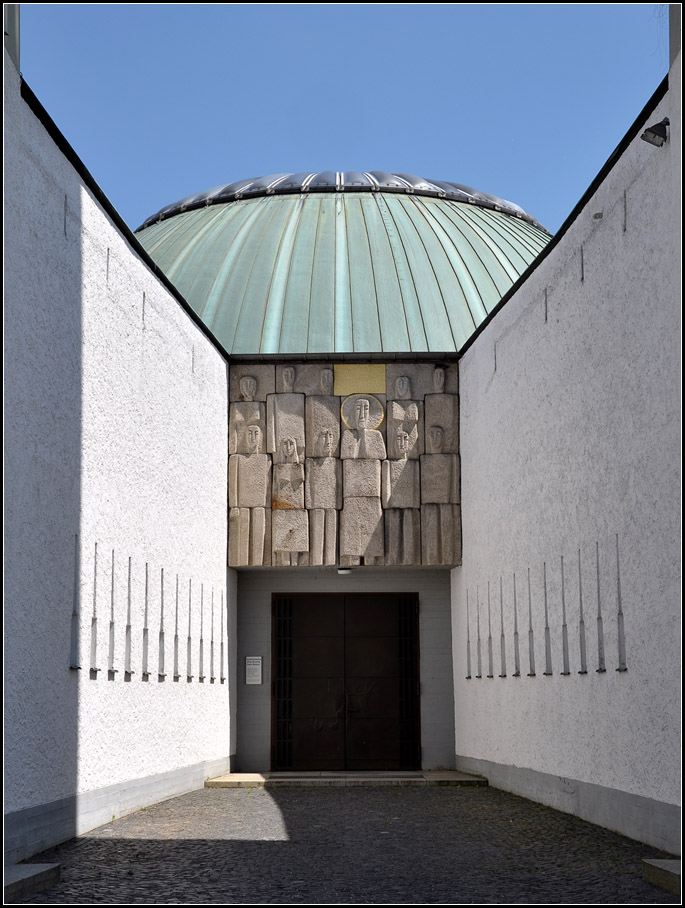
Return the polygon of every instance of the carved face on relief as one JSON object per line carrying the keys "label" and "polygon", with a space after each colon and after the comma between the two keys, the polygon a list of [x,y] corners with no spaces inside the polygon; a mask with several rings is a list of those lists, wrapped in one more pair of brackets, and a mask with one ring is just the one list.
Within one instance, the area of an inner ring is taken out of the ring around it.
{"label": "carved face on relief", "polygon": [[295,371],[294,367],[284,367],[282,375],[284,391],[287,392],[291,392],[293,388],[295,379]]}
{"label": "carved face on relief", "polygon": [[397,433],[396,439],[397,443],[397,449],[399,454],[402,459],[406,459],[410,445],[410,438],[408,433],[400,428]]}
{"label": "carved face on relief", "polygon": [[247,445],[249,453],[260,453],[262,441],[262,432],[260,427],[256,425],[249,425],[246,431]]}
{"label": "carved face on relief", "polygon": [[440,453],[443,442],[443,428],[439,426],[431,426],[429,429],[429,437],[431,448],[431,453]]}
{"label": "carved face on relief", "polygon": [[445,370],[440,367],[435,367],[433,375],[433,382],[434,390],[441,393],[444,389],[445,377]]}
{"label": "carved face on relief", "polygon": [[243,400],[250,401],[254,400],[257,389],[257,382],[255,378],[250,376],[244,376],[240,378],[239,387]]}
{"label": "carved face on relief", "polygon": [[331,430],[328,429],[321,432],[319,436],[319,442],[321,455],[325,457],[331,457],[333,453],[334,443],[334,436]]}
{"label": "carved face on relief", "polygon": [[297,450],[296,440],[292,437],[288,437],[283,439],[281,443],[284,463],[298,463],[299,461]]}
{"label": "carved face on relief", "polygon": [[333,371],[329,368],[324,368],[321,374],[321,386],[322,390],[325,395],[329,395],[331,393],[333,385]]}
{"label": "carved face on relief", "polygon": [[410,393],[410,382],[408,376],[399,376],[396,380],[395,387],[396,397],[400,399],[405,399],[409,397]]}
{"label": "carved face on relief", "polygon": [[359,398],[356,402],[355,408],[357,427],[359,429],[364,429],[368,428],[369,422],[370,404],[368,400],[364,398]]}

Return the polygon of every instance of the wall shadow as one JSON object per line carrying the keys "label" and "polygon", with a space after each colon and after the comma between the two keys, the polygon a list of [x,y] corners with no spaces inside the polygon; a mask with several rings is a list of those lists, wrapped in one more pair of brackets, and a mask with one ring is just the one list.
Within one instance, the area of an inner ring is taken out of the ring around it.
{"label": "wall shadow", "polygon": [[69,666],[78,662],[72,642],[73,613],[78,604],[78,560],[81,495],[82,299],[81,182],[56,142],[57,129],[6,56],[5,163],[5,528],[5,860],[21,858],[55,841],[56,829],[61,839],[75,834],[75,798],[77,775],[78,670]]}

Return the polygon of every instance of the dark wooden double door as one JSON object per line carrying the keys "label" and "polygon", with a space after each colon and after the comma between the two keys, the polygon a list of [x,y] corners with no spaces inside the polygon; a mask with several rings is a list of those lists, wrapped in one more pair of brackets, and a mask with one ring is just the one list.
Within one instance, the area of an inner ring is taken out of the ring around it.
{"label": "dark wooden double door", "polygon": [[420,768],[418,614],[417,594],[369,594],[273,595],[272,769],[277,770],[410,770]]}

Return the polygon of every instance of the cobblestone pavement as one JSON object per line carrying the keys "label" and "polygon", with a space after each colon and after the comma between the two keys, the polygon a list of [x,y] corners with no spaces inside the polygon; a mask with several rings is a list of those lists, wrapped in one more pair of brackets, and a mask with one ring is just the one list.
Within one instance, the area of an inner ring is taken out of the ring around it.
{"label": "cobblestone pavement", "polygon": [[205,789],[149,807],[33,858],[62,864],[61,884],[22,902],[30,904],[390,904],[521,903],[680,904],[680,898],[641,880],[641,857],[664,857],[663,853],[580,820],[493,788],[380,788],[284,789],[271,790]]}

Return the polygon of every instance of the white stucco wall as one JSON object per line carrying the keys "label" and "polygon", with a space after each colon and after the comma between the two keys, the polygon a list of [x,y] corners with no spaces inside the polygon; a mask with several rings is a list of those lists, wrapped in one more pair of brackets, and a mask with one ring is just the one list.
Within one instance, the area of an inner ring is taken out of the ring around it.
{"label": "white stucco wall", "polygon": [[[669,92],[647,119],[649,124],[671,118],[671,140],[660,149],[635,138],[555,248],[473,344],[460,362],[463,566],[452,571],[457,755],[586,782],[670,804],[679,803],[680,645],[679,296],[680,64],[672,72]],[[598,546],[606,673],[598,673],[596,552]],[[627,671],[618,673],[617,536]],[[543,562],[546,568],[553,675],[545,678]],[[537,677],[528,677],[528,568],[530,572]],[[588,665],[588,674],[580,674],[579,552]],[[521,677],[514,679],[513,574],[516,578]],[[563,660],[561,567],[562,555],[570,674],[562,677]],[[500,576],[503,580],[507,678],[500,675]],[[488,679],[487,586],[490,582],[494,679]],[[483,679],[477,680],[476,601],[479,597]],[[467,682],[467,592],[472,679]]]}
{"label": "white stucco wall", "polygon": [[[228,757],[230,751],[228,657],[227,623],[235,627],[235,580],[227,577],[227,366],[221,355],[129,245],[19,94],[19,76],[11,64],[6,67],[6,268],[5,272],[6,418],[5,810],[10,813],[101,788]],[[69,671],[77,535],[79,553],[81,671]],[[124,659],[129,557],[131,561],[132,678],[124,680]],[[146,563],[148,568],[149,682],[141,680]],[[180,681],[172,680],[177,576],[179,581]],[[162,568],[164,572],[165,680],[158,680]],[[192,683],[186,680],[189,586],[192,580]],[[97,677],[89,673],[93,604],[97,618]],[[108,679],[109,623],[114,602],[115,679]],[[203,602],[204,683],[199,683],[200,598]],[[210,682],[213,600],[215,682]],[[224,635],[224,684],[218,663]]]}

